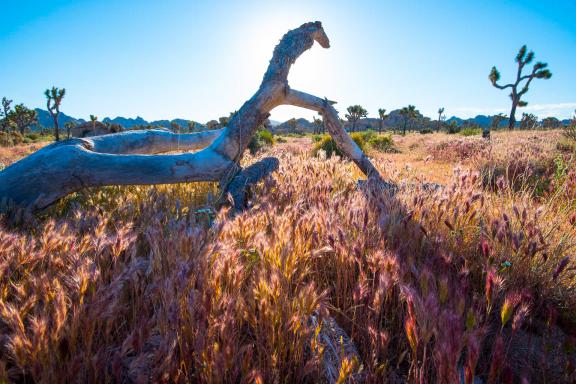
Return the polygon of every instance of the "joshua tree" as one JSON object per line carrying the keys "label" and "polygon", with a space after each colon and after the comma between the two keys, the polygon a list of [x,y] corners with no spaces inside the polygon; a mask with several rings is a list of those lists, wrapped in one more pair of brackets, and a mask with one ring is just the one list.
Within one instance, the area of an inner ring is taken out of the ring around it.
{"label": "joshua tree", "polygon": [[58,141],[60,140],[59,133],[58,117],[60,112],[59,109],[61,102],[65,95],[65,89],[59,89],[55,87],[50,88],[52,89],[46,89],[45,93],[44,93],[47,99],[47,108],[50,114],[54,121],[55,135],[55,140]]}
{"label": "joshua tree", "polygon": [[[497,83],[500,79],[500,74],[494,65],[489,73],[489,79],[494,87],[502,90],[507,88],[511,88],[511,94],[509,95],[512,101],[512,105],[510,113],[509,126],[510,131],[515,128],[515,113],[517,107],[523,107],[527,105],[526,101],[521,100],[522,96],[528,91],[530,83],[534,78],[541,79],[551,79],[552,73],[547,69],[548,63],[539,62],[535,63],[530,74],[522,75],[522,71],[527,64],[531,63],[534,58],[534,51],[527,52],[527,48],[524,44],[520,49],[515,59],[518,65],[517,75],[514,83],[504,85],[500,85]],[[517,88],[524,82],[520,90]]]}
{"label": "joshua tree", "polygon": [[0,123],[1,131],[5,132],[11,126],[10,121],[8,118],[9,115],[11,110],[11,104],[13,101],[8,99],[4,96],[2,99],[2,110],[0,110],[0,118],[1,116]]}
{"label": "joshua tree", "polygon": [[354,106],[349,106],[347,109],[348,114],[344,115],[348,120],[348,121],[352,123],[351,132],[354,132],[356,128],[356,124],[359,119],[367,116],[368,112],[362,106],[358,105],[352,105]]}
{"label": "joshua tree", "polygon": [[320,134],[322,131],[323,122],[322,119],[318,118],[315,116],[313,116],[314,134]]}
{"label": "joshua tree", "polygon": [[70,121],[64,124],[65,127],[67,132],[67,137],[68,139],[71,138],[71,133],[72,129],[77,125],[74,122]]}
{"label": "joshua tree", "polygon": [[554,117],[546,117],[542,122],[543,127],[548,129],[559,128],[561,125],[561,121]]}
{"label": "joshua tree", "polygon": [[438,118],[437,129],[438,133],[440,131],[442,115],[443,115],[445,109],[443,108],[445,107],[442,107],[438,109]]}
{"label": "joshua tree", "polygon": [[506,119],[508,117],[504,114],[500,113],[498,114],[493,116],[491,120],[491,125],[493,129],[497,129],[500,125],[502,121]]}
{"label": "joshua tree", "polygon": [[96,123],[98,119],[98,117],[94,115],[90,115],[90,120],[92,124],[93,134],[94,136],[96,133]]}
{"label": "joshua tree", "polygon": [[414,105],[410,105],[407,107],[403,107],[399,112],[401,116],[403,116],[404,120],[403,129],[403,135],[407,134],[406,133],[407,123],[413,119],[417,117],[417,112]]}
{"label": "joshua tree", "polygon": [[494,115],[491,119],[490,125],[488,126],[483,127],[483,135],[482,133],[483,138],[490,139],[490,131],[498,128],[499,127],[501,122],[507,118],[507,116],[501,113],[497,114],[499,115]]}
{"label": "joshua tree", "polygon": [[529,113],[523,113],[522,116],[520,123],[520,128],[523,129],[533,129],[537,126],[538,122],[538,121],[537,117],[533,114]]}
{"label": "joshua tree", "polygon": [[379,110],[378,108],[379,122],[379,129],[378,133],[381,133],[383,129],[383,125],[384,121],[390,116],[387,114],[386,113],[386,109],[384,109],[380,108]]}
{"label": "joshua tree", "polygon": [[22,104],[19,104],[14,107],[14,110],[10,111],[8,117],[9,120],[14,123],[21,134],[24,134],[27,128],[31,125],[37,122],[37,115],[36,111],[29,109]]}

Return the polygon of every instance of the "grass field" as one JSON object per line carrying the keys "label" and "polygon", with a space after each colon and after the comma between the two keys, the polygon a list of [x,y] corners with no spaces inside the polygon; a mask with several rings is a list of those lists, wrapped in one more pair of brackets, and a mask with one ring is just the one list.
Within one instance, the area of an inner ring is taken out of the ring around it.
{"label": "grass field", "polygon": [[[576,242],[576,154],[556,148],[562,134],[557,131],[494,132],[490,143],[478,137],[442,134],[393,136],[396,154],[367,150],[384,177],[398,184],[398,191],[382,191],[371,185],[358,186],[359,170],[348,161],[311,155],[313,144],[311,137],[289,138],[256,156],[278,156],[281,170],[256,188],[249,211],[232,217],[227,208],[217,212],[211,208],[217,194],[216,186],[208,183],[147,187],[110,187],[79,192],[32,220],[0,226],[0,381],[51,383],[56,382],[314,382],[325,379],[326,345],[319,336],[328,319],[334,319],[355,344],[358,356],[341,358],[337,381],[454,383],[459,381],[555,383],[576,381],[576,283],[574,261]],[[39,148],[39,144],[0,149],[0,160],[5,166]]]}

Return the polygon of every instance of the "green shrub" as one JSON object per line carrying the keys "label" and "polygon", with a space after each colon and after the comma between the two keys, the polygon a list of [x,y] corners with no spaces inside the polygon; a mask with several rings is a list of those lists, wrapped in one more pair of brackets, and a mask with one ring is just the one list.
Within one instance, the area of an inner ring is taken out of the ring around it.
{"label": "green shrub", "polygon": [[432,129],[428,128],[427,128],[420,130],[419,133],[422,134],[429,134],[433,133]]}
{"label": "green shrub", "polygon": [[391,135],[376,135],[370,139],[368,143],[371,148],[380,152],[397,153],[398,151],[394,146],[394,142]]}
{"label": "green shrub", "polygon": [[449,125],[448,128],[447,133],[450,134],[455,134],[459,132],[460,132],[460,127],[459,127],[456,125]]}
{"label": "green shrub", "polygon": [[24,142],[24,138],[22,134],[20,132],[16,131],[12,131],[8,132],[0,132],[0,146],[5,147],[21,144]]}
{"label": "green shrub", "polygon": [[284,137],[280,136],[279,136],[275,138],[276,142],[281,143],[286,143],[287,141]]}
{"label": "green shrub", "polygon": [[322,140],[325,136],[325,135],[318,134],[314,134],[312,137],[312,141],[314,142],[318,142]]}
{"label": "green shrub", "polygon": [[[330,157],[334,154],[339,156],[343,156],[342,152],[338,149],[334,141],[331,136],[327,135],[323,135],[320,141],[316,143],[313,149],[313,155],[317,156],[319,151],[322,150],[326,153],[326,157]],[[359,147],[364,151],[367,145],[365,138],[365,133],[356,132],[349,135]]]}
{"label": "green shrub", "polygon": [[26,138],[32,141],[38,141],[40,139],[40,135],[38,133],[32,132],[33,133],[28,133],[26,136]]}
{"label": "green shrub", "polygon": [[482,132],[483,131],[479,128],[465,128],[461,130],[460,129],[459,134],[465,136],[469,136],[480,135]]}
{"label": "green shrub", "polygon": [[252,138],[248,145],[248,148],[251,154],[254,155],[264,147],[267,146],[272,146],[274,143],[274,138],[273,134],[269,131],[265,129],[259,129],[256,133]]}
{"label": "green shrub", "polygon": [[[376,132],[370,130],[368,131],[358,132],[357,134],[359,134],[366,143],[367,143],[374,138],[378,136],[377,135]],[[357,133],[353,133],[355,134]]]}

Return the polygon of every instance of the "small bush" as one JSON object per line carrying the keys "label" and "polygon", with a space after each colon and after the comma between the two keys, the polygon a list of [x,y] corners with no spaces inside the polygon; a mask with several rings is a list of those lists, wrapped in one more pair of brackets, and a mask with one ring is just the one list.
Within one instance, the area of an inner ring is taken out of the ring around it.
{"label": "small bush", "polygon": [[279,136],[275,138],[276,142],[281,143],[285,143],[288,141],[283,137]]}
{"label": "small bush", "polygon": [[370,130],[368,131],[358,132],[354,134],[357,134],[361,136],[365,143],[369,143],[368,142],[378,136],[377,135],[374,131],[370,131]]}
{"label": "small bush", "polygon": [[422,134],[429,134],[433,133],[432,129],[428,128],[427,128],[420,130],[419,133]]}
{"label": "small bush", "polygon": [[318,142],[322,140],[323,139],[325,135],[318,134],[314,134],[312,137],[312,141],[314,142]]}
{"label": "small bush", "polygon": [[480,135],[482,132],[483,131],[479,128],[466,128],[461,130],[460,130],[459,134],[465,136],[469,136]]}
{"label": "small bush", "polygon": [[[340,156],[344,155],[337,147],[332,137],[328,135],[324,135],[321,140],[317,142],[313,149],[313,155],[317,156],[319,151],[322,150],[326,153],[326,157],[330,157],[334,154]],[[366,149],[367,144],[365,140],[365,133],[356,132],[349,135],[363,151]]]}
{"label": "small bush", "polygon": [[41,138],[39,134],[34,132],[30,133],[29,132],[26,136],[26,138],[34,142],[39,140]]}
{"label": "small bush", "polygon": [[398,151],[394,146],[394,142],[391,135],[378,135],[371,138],[368,143],[370,147],[380,152],[397,153]]}
{"label": "small bush", "polygon": [[448,129],[447,133],[450,134],[455,134],[459,132],[460,132],[460,127],[459,127],[455,125],[450,125],[449,127],[448,125]]}
{"label": "small bush", "polygon": [[564,137],[572,141],[576,141],[576,118],[574,118],[568,125],[562,128]]}
{"label": "small bush", "polygon": [[13,131],[9,132],[0,132],[0,146],[5,147],[21,144],[23,143],[24,139],[23,135],[20,132],[16,131]]}
{"label": "small bush", "polygon": [[249,144],[248,143],[248,148],[251,154],[254,155],[258,152],[263,148],[267,146],[272,146],[274,143],[274,138],[273,134],[269,131],[265,129],[260,129],[262,130],[257,131],[255,135],[252,138]]}

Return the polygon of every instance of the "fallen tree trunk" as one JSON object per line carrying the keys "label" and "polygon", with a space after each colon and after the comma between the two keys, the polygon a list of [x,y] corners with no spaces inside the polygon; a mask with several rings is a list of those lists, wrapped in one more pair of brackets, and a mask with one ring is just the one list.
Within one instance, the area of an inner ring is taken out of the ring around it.
{"label": "fallen tree trunk", "polygon": [[[178,183],[196,181],[219,181],[225,190],[240,169],[239,162],[250,140],[272,109],[280,105],[294,105],[320,112],[324,119],[328,131],[343,154],[350,158],[370,178],[379,180],[380,176],[375,167],[345,131],[332,104],[328,100],[290,89],[287,78],[291,66],[302,53],[312,47],[315,40],[324,48],[329,48],[329,41],[319,21],[305,24],[285,34],[276,47],[259,89],[231,118],[227,127],[219,130],[188,134],[177,134],[162,130],[132,131],[83,139],[73,139],[52,144],[13,164],[0,173],[0,211],[11,204],[21,208],[36,210],[42,209],[71,193],[86,187],[113,185],[136,185]],[[194,153],[151,155],[164,152],[195,149],[204,148]]]}

